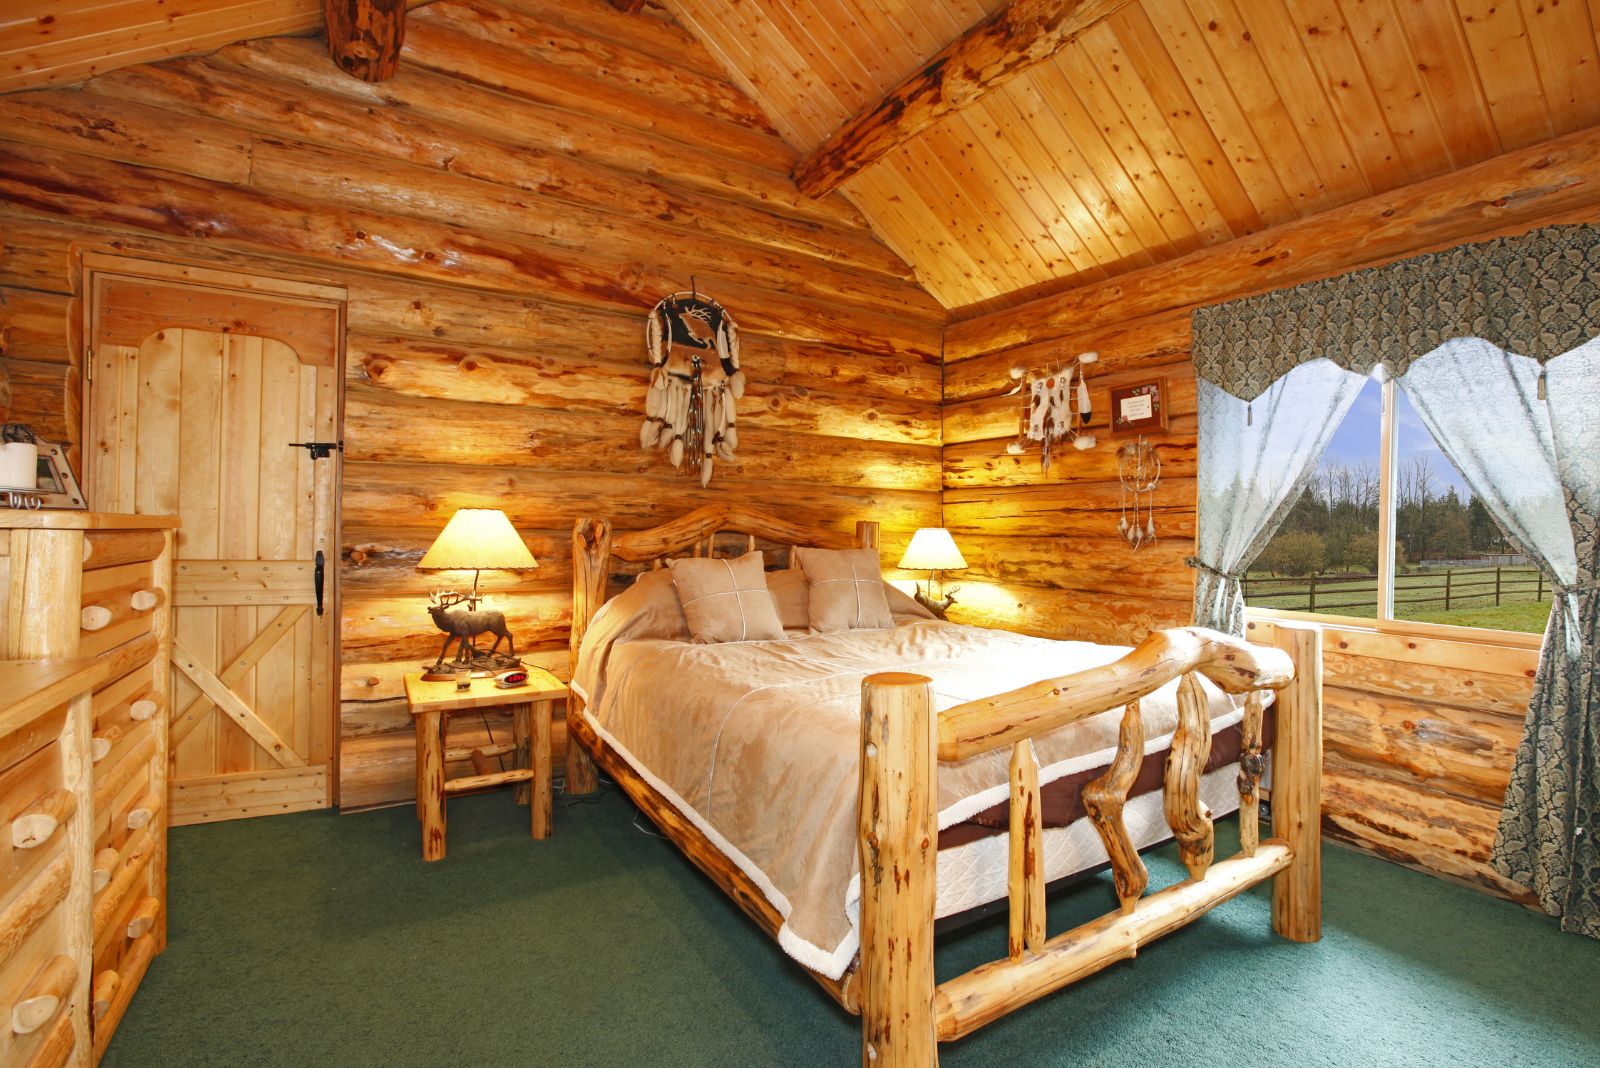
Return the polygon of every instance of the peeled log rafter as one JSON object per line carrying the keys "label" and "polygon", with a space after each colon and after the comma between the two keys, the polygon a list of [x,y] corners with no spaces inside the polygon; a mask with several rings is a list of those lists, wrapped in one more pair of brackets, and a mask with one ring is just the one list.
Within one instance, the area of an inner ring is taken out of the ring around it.
{"label": "peeled log rafter", "polygon": [[971,104],[1026,69],[1053,56],[1091,25],[1125,5],[1129,0],[1013,0],[932,58],[917,72],[839,128],[796,165],[794,176],[800,189],[819,198],[949,114]]}
{"label": "peeled log rafter", "polygon": [[1190,672],[1181,679],[1178,691],[1178,722],[1167,762],[1164,793],[1166,819],[1178,843],[1180,856],[1192,879],[1203,879],[1214,858],[1214,829],[1211,814],[1199,798],[1199,785],[1210,750],[1211,740],[1207,697],[1198,676]]}
{"label": "peeled log rafter", "polygon": [[1123,814],[1128,794],[1143,760],[1144,734],[1140,703],[1134,700],[1126,706],[1120,726],[1116,754],[1107,772],[1084,786],[1081,795],[1083,805],[1105,847],[1112,865],[1114,882],[1122,913],[1130,914],[1149,884],[1149,873],[1125,824]]}
{"label": "peeled log rafter", "polygon": [[396,73],[405,35],[407,0],[323,0],[324,14],[329,55],[340,68],[353,77],[369,82],[384,82]]}

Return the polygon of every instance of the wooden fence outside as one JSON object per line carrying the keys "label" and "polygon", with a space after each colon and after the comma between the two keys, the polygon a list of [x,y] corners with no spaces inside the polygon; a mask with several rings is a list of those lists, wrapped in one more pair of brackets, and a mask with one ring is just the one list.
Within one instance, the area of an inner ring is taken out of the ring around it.
{"label": "wooden fence outside", "polygon": [[[1550,589],[1543,573],[1538,568],[1497,566],[1492,568],[1449,569],[1434,573],[1423,572],[1396,576],[1396,605],[1412,608],[1437,605],[1442,612],[1456,608],[1498,606],[1507,601],[1544,601]],[[1369,574],[1314,575],[1294,578],[1247,578],[1242,582],[1246,603],[1278,609],[1338,614],[1341,609],[1370,609],[1377,601],[1377,576]],[[1301,603],[1283,603],[1298,594],[1304,599]],[[1361,600],[1348,599],[1357,594],[1369,595]]]}

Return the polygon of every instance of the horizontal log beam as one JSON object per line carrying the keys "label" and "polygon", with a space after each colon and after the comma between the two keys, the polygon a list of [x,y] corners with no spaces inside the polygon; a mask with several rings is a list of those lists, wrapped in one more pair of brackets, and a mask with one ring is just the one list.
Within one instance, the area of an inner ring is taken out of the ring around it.
{"label": "horizontal log beam", "polygon": [[[213,58],[179,60],[160,65],[121,70],[87,84],[84,95],[142,102],[155,112],[176,112],[195,117],[201,131],[227,123],[274,138],[294,137],[310,143],[384,159],[400,160],[538,193],[555,200],[731,240],[769,245],[906,279],[911,269],[847,220],[794,217],[727,190],[691,189],[672,179],[677,173],[664,150],[653,155],[647,172],[625,166],[623,159],[592,158],[593,143],[577,143],[585,151],[570,155],[541,148],[528,134],[484,127],[443,109],[424,114],[404,100],[385,108],[383,100],[360,101],[293,81],[296,70],[256,70]],[[137,129],[125,118],[116,120],[125,140],[140,146],[141,155],[130,155],[113,140],[114,156],[142,162],[153,151],[142,146],[168,144],[174,135],[147,131],[148,119],[140,115]],[[166,165],[166,156],[184,151],[182,143],[149,162]],[[256,51],[227,53],[237,60],[258,59]],[[70,112],[58,120],[64,131],[73,132]],[[297,55],[297,62],[325,64],[326,60]],[[292,111],[278,105],[285,97],[295,101]],[[557,143],[571,134],[550,130]],[[439,78],[442,95],[454,82]],[[97,155],[93,144],[79,149]],[[359,92],[359,83],[341,79]]]}
{"label": "horizontal log beam", "polygon": [[1129,0],[1014,0],[953,42],[893,90],[849,120],[795,166],[794,177],[801,189],[815,198],[826,195],[848,179],[948,115],[972,104],[1028,68],[1052,57],[1086,29],[1125,5]]}
{"label": "horizontal log beam", "polygon": [[[224,247],[501,292],[544,294],[560,302],[642,312],[654,302],[654,294],[674,287],[680,276],[647,277],[643,268],[609,263],[588,254],[558,250],[530,239],[481,234],[455,225],[329,205],[312,210],[304,201],[186,176],[165,174],[74,153],[0,142],[0,194],[28,210],[180,237],[200,236]],[[847,308],[797,295],[777,295],[730,276],[702,278],[702,285],[715,284],[721,300],[740,309],[742,330],[833,343],[866,351],[917,354],[938,351],[938,327],[929,319],[918,322],[862,308]]]}
{"label": "horizontal log beam", "polygon": [[937,1033],[940,1042],[956,1040],[1022,1006],[1122,960],[1134,958],[1141,947],[1184,926],[1188,922],[1286,868],[1294,857],[1286,842],[1274,839],[1262,843],[1254,857],[1238,855],[1213,865],[1203,879],[1186,881],[1141,899],[1129,913],[1113,912],[1049,939],[1041,953],[992,962],[937,986],[934,997]]}

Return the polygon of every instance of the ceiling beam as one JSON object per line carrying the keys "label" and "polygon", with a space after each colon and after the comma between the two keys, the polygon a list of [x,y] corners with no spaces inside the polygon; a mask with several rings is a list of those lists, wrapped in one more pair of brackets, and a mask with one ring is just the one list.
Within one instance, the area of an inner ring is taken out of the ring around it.
{"label": "ceiling beam", "polygon": [[969,105],[1029,67],[1048,59],[1089,27],[1124,6],[1131,0],[1014,0],[949,45],[913,75],[844,124],[797,164],[793,176],[802,191],[819,198],[942,118]]}
{"label": "ceiling beam", "polygon": [[405,30],[407,0],[323,0],[328,51],[337,66],[351,76],[367,82],[381,82],[393,77],[397,71]]}

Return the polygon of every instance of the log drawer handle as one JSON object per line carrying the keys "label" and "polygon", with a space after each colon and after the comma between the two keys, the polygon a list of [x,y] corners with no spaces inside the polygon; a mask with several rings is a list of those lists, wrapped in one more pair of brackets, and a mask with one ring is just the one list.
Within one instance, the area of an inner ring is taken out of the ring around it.
{"label": "log drawer handle", "polygon": [[92,1007],[94,1021],[100,1021],[108,1011],[115,997],[120,981],[119,973],[115,970],[107,969],[98,974],[92,982]]}
{"label": "log drawer handle", "polygon": [[117,851],[110,847],[104,847],[96,854],[93,860],[91,872],[91,886],[93,894],[98,894],[110,881],[118,863],[119,857]]}
{"label": "log drawer handle", "polygon": [[12,846],[16,849],[32,849],[44,844],[52,837],[58,827],[71,817],[76,807],[76,799],[72,792],[63,788],[54,791],[43,798],[28,811],[12,820],[11,827]]}
{"label": "log drawer handle", "polygon": [[161,905],[159,900],[153,896],[145,896],[130,918],[126,928],[126,935],[129,940],[134,940],[150,931],[154,926],[160,912]]}
{"label": "log drawer handle", "polygon": [[28,985],[21,998],[12,1006],[10,1023],[13,1034],[20,1036],[32,1033],[56,1016],[58,1009],[67,1000],[77,976],[77,965],[71,957],[59,954],[49,962]]}

